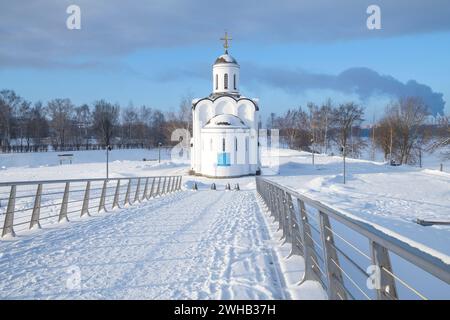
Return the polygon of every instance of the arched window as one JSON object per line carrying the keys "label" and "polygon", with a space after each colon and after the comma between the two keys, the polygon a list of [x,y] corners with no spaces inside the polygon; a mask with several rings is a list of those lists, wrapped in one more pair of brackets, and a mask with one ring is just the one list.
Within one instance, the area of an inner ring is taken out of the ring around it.
{"label": "arched window", "polygon": [[224,89],[228,89],[228,75],[226,72],[224,75]]}
{"label": "arched window", "polygon": [[238,149],[238,144],[237,137],[235,137],[235,150],[237,153]]}
{"label": "arched window", "polygon": [[219,86],[218,81],[218,74],[216,74],[215,79],[215,87],[217,91],[218,89],[218,84]]}
{"label": "arched window", "polygon": [[234,85],[234,90],[236,90],[237,89],[236,84],[236,74],[233,75]]}
{"label": "arched window", "polygon": [[225,152],[225,138],[223,138],[222,141],[222,151]]}

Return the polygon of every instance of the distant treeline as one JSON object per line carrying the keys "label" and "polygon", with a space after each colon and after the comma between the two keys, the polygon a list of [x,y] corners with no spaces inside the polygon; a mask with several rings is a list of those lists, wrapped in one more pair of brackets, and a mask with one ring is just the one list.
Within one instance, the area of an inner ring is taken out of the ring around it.
{"label": "distant treeline", "polygon": [[13,90],[1,90],[0,95],[0,152],[33,152],[53,150],[58,151],[101,149],[108,145],[114,148],[152,148],[159,144],[168,145],[175,143],[170,140],[172,131],[176,128],[184,128],[190,130],[192,120],[189,97],[182,98],[178,112],[165,112],[146,106],[135,107],[131,104],[125,107],[103,100],[96,101],[91,105],[84,104],[79,106],[73,104],[70,99],[52,99],[46,105],[39,101],[33,103],[18,95]]}
{"label": "distant treeline", "polygon": [[[63,147],[59,146],[56,148],[49,144],[33,145],[28,146],[17,144],[19,145],[0,146],[0,153],[18,153],[37,152],[60,151],[75,151],[98,150],[105,150],[107,145],[92,143],[80,145],[72,145],[68,144]],[[151,149],[156,147],[150,144],[138,143],[129,143],[127,144],[114,144],[110,145],[111,149]],[[167,146],[161,146],[165,148]]]}
{"label": "distant treeline", "polygon": [[[78,106],[74,105],[70,99],[53,99],[44,104],[39,101],[33,103],[21,97],[11,90],[1,90],[0,95],[0,152],[11,152],[64,151],[103,149],[108,145],[114,148],[153,148],[160,144],[165,146],[174,145],[177,141],[171,141],[171,133],[179,127],[191,131],[192,124],[191,97],[187,96],[179,100],[180,104],[176,112],[165,112],[143,105],[135,108],[132,104],[125,107],[103,100],[96,101],[90,105],[85,104]],[[353,157],[359,157],[365,147],[382,150],[387,160],[394,160],[399,163],[415,163],[423,151],[431,151],[442,149],[450,159],[450,125],[449,116],[442,116],[431,126],[427,120],[429,116],[429,109],[420,98],[407,97],[385,106],[383,115],[368,128],[362,128],[364,117],[364,108],[354,102],[336,104],[330,99],[320,105],[309,103],[305,109],[301,107],[290,109],[280,115],[272,113],[267,121],[267,128],[275,128],[280,130],[281,143],[293,149],[300,149],[314,152],[329,153],[335,150]]]}
{"label": "distant treeline", "polygon": [[340,152],[355,158],[359,158],[364,148],[371,148],[373,157],[377,148],[384,153],[385,159],[394,161],[400,164],[415,164],[421,156],[422,152],[431,152],[439,149],[450,159],[450,116],[443,116],[437,119],[434,124],[429,124],[429,109],[420,98],[412,97],[406,97],[385,106],[384,113],[379,120],[374,123],[368,128],[361,128],[364,119],[364,111],[363,107],[353,102],[336,105],[329,99],[320,106],[313,103],[307,104],[306,110],[301,107],[287,110],[282,116],[272,113],[267,123],[267,127],[280,129],[280,143],[291,148],[323,153]]}

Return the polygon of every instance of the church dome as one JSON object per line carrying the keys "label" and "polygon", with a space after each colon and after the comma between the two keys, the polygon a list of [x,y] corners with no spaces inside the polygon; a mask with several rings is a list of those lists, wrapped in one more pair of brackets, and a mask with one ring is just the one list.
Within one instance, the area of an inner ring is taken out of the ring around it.
{"label": "church dome", "polygon": [[242,120],[238,117],[234,115],[228,114],[221,114],[215,116],[209,120],[206,124],[204,128],[248,128],[248,127],[243,120]]}
{"label": "church dome", "polygon": [[214,64],[214,65],[218,64],[229,63],[234,64],[238,64],[235,58],[230,55],[227,53],[225,53],[217,58]]}

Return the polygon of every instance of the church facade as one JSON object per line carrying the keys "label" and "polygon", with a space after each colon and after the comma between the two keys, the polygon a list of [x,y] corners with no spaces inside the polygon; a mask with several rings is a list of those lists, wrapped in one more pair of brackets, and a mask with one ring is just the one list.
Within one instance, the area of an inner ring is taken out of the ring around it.
{"label": "church facade", "polygon": [[193,126],[193,135],[191,141],[191,173],[204,176],[217,178],[234,177],[249,175],[256,175],[260,173],[260,158],[258,128],[259,120],[259,108],[257,99],[252,99],[242,96],[239,89],[240,81],[240,67],[238,63],[228,52],[228,37],[226,33],[224,40],[225,53],[217,58],[213,66],[212,80],[213,84],[213,91],[209,96],[201,99],[192,100]]}

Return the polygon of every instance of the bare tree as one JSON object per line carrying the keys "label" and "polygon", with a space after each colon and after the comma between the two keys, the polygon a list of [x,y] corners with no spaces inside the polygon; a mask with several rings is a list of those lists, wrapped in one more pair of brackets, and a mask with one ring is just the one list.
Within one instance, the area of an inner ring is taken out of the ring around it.
{"label": "bare tree", "polygon": [[156,146],[159,142],[164,144],[171,139],[167,139],[167,129],[166,131],[167,125],[166,120],[164,115],[161,111],[157,110],[152,113],[151,126],[150,125],[151,134],[154,140]]}
{"label": "bare tree", "polygon": [[189,131],[192,136],[192,95],[188,94],[182,98],[179,107],[178,116],[178,120],[183,124],[183,128]]}
{"label": "bare tree", "polygon": [[57,145],[55,146],[64,148],[67,139],[70,135],[71,131],[70,133],[73,118],[74,106],[69,99],[54,99],[49,101],[47,105],[47,112],[50,119],[50,126],[54,135],[54,143]]}
{"label": "bare tree", "polygon": [[31,109],[30,113],[31,115],[27,127],[27,144],[29,149],[31,141],[33,139],[33,143],[39,145],[42,143],[42,139],[48,136],[49,132],[49,127],[48,122],[45,116],[45,109],[40,101],[37,101]]}
{"label": "bare tree", "polygon": [[89,130],[92,125],[92,114],[88,105],[84,104],[75,108],[75,115],[74,119],[75,121],[75,125],[77,129],[77,144],[81,144],[83,139],[87,150],[89,146]]}
{"label": "bare tree", "polygon": [[393,135],[393,121],[390,117],[385,115],[384,117],[380,119],[376,125],[376,128],[374,142],[377,147],[382,150],[384,155],[384,159],[387,160],[392,151]]}
{"label": "bare tree", "polygon": [[414,97],[406,97],[408,98],[403,98],[389,107],[387,111],[388,116],[392,124],[393,136],[393,152],[396,156],[400,164],[407,163],[415,163],[417,156],[417,151],[421,152],[424,145],[429,137],[424,127],[428,113],[428,108],[421,99]]}
{"label": "bare tree", "polygon": [[137,138],[136,129],[137,123],[138,125],[139,119],[138,114],[132,104],[131,103],[128,107],[122,110],[122,124],[124,132],[123,131],[124,136],[123,137],[127,144],[128,143],[135,143]]}
{"label": "bare tree", "polygon": [[354,156],[358,150],[361,146],[360,142],[356,143],[355,142],[356,139],[360,140],[359,136],[353,138],[354,127],[359,127],[363,120],[364,113],[363,108],[359,106],[353,102],[342,104],[337,108],[333,110],[333,117],[332,121],[334,126],[336,130],[336,137],[335,137],[338,147],[343,147],[342,152],[347,152],[349,145],[349,140],[353,142],[350,146]]}
{"label": "bare tree", "polygon": [[22,100],[15,110],[16,128],[16,132],[15,136],[20,139],[20,150],[23,151],[23,146],[24,140],[30,141],[31,137],[28,136],[27,131],[27,126],[30,120],[31,116],[31,102],[26,101]]}
{"label": "bare tree", "polygon": [[331,121],[332,121],[333,109],[332,101],[330,98],[323,104],[322,104],[320,108],[318,118],[319,116],[319,121],[318,121],[321,139],[322,148],[322,152],[328,153],[331,137],[329,130]]}
{"label": "bare tree", "polygon": [[110,103],[103,100],[101,100],[94,103],[93,120],[93,127],[100,141],[106,146],[111,145],[114,131],[117,126],[119,122],[119,118],[120,108],[118,105],[114,105]]}
{"label": "bare tree", "polygon": [[280,129],[280,135],[284,141],[290,148],[295,149],[309,149],[311,144],[311,134],[309,121],[309,117],[300,107],[297,109],[290,109],[283,115],[274,119],[274,127]]}
{"label": "bare tree", "polygon": [[139,112],[140,126],[141,134],[144,141],[144,145],[149,146],[154,146],[155,144],[155,140],[153,136],[152,135],[151,129],[152,123],[152,118],[153,112],[152,108],[151,108],[144,105],[140,107]]}
{"label": "bare tree", "polygon": [[12,90],[2,90],[0,93],[0,146],[10,146],[10,140],[13,134],[13,129],[17,119],[18,111],[23,105],[27,105],[27,102],[26,102]]}

